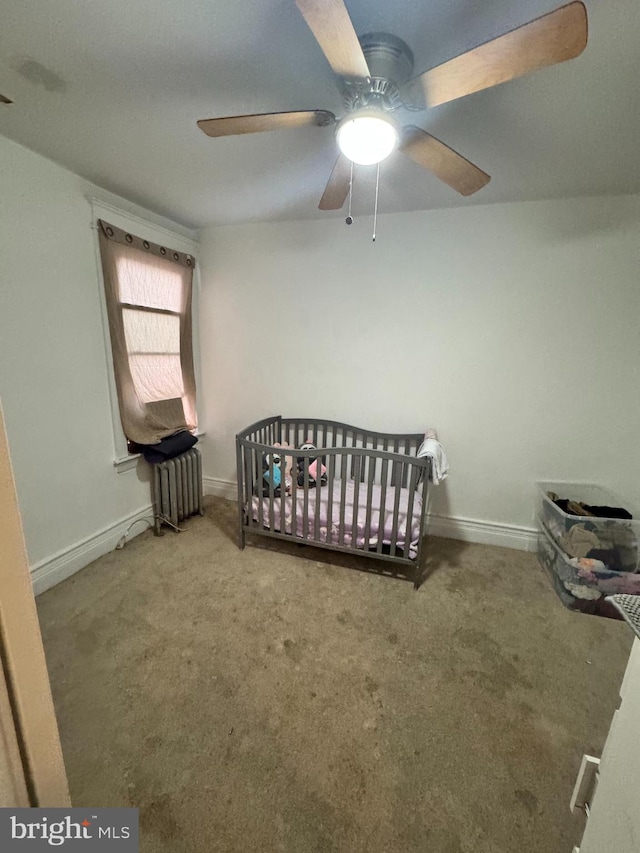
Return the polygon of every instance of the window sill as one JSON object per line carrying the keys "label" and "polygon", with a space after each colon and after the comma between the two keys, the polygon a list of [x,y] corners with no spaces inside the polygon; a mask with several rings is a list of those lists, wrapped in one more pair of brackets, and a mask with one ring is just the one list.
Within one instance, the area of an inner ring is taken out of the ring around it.
{"label": "window sill", "polygon": [[142,458],[142,454],[138,453],[139,454],[131,454],[114,460],[113,464],[118,474],[119,473],[123,473],[137,467],[138,460]]}
{"label": "window sill", "polygon": [[[115,459],[113,463],[117,473],[123,473],[137,467],[138,461],[139,459],[144,458],[140,452],[136,454],[131,454]],[[199,439],[206,435],[206,431],[196,431],[196,435]]]}

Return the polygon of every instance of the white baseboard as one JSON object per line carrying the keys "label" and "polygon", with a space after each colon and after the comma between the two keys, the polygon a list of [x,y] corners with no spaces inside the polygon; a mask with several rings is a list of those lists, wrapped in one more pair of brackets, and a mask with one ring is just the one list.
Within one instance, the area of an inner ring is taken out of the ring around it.
{"label": "white baseboard", "polygon": [[428,515],[426,519],[427,533],[434,536],[482,544],[492,545],[526,551],[535,551],[537,547],[537,531],[533,528],[473,519]]}
{"label": "white baseboard", "polygon": [[[433,536],[528,551],[535,551],[537,547],[537,533],[535,529],[513,525],[473,519],[431,515],[426,518],[427,533]],[[203,476],[204,494],[232,500],[237,500],[237,487],[235,481]]]}
{"label": "white baseboard", "polygon": [[205,495],[211,495],[224,498],[228,500],[237,500],[237,486],[236,481],[232,481],[211,477],[203,476],[203,490]]}
{"label": "white baseboard", "polygon": [[[153,506],[149,504],[130,514],[88,537],[32,566],[31,573],[34,594],[38,595],[69,577],[95,560],[114,549],[120,539],[135,522],[144,519],[153,520],[154,511]],[[127,538],[129,540],[148,528],[141,524],[131,530]]]}

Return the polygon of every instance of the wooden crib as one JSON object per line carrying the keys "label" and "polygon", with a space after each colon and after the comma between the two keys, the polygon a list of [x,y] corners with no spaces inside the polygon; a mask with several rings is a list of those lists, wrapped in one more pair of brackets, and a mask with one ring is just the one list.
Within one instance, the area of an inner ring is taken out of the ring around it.
{"label": "wooden crib", "polygon": [[[429,458],[417,458],[416,453],[424,438],[423,434],[384,434],[333,421],[273,416],[251,425],[236,435],[238,499],[239,547],[244,549],[247,533],[267,536],[370,557],[412,567],[415,589],[419,586],[422,544],[430,463]],[[291,478],[290,488],[276,485],[275,477],[266,475],[274,454],[281,455],[283,471],[289,460],[300,474]],[[325,466],[324,485],[316,484],[309,472],[310,462],[315,459]],[[316,447],[309,450],[298,449],[308,441]],[[275,446],[284,443],[291,447],[285,448]]]}

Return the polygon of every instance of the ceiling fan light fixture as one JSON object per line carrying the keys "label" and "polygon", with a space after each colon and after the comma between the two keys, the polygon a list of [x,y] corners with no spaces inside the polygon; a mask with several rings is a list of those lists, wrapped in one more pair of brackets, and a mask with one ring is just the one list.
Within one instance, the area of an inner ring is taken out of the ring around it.
{"label": "ceiling fan light fixture", "polygon": [[379,163],[391,154],[398,144],[399,136],[395,123],[381,110],[365,109],[348,115],[339,123],[336,133],[338,145],[345,157],[359,165],[373,165]]}

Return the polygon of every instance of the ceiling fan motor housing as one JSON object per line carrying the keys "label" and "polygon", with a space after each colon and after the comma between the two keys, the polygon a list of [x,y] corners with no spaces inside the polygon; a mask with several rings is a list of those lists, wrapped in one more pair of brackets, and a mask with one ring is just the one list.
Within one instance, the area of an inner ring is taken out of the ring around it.
{"label": "ceiling fan motor housing", "polygon": [[398,37],[387,33],[378,32],[363,35],[359,39],[372,77],[379,77],[399,85],[407,81],[413,72],[414,58],[412,52],[406,43]]}
{"label": "ceiling fan motor housing", "polygon": [[351,111],[365,107],[376,107],[389,111],[405,106],[401,93],[400,88],[410,77],[413,70],[414,60],[412,52],[406,43],[398,37],[387,33],[378,32],[362,35],[359,39],[371,75],[369,80],[344,80],[343,99],[347,110]]}

